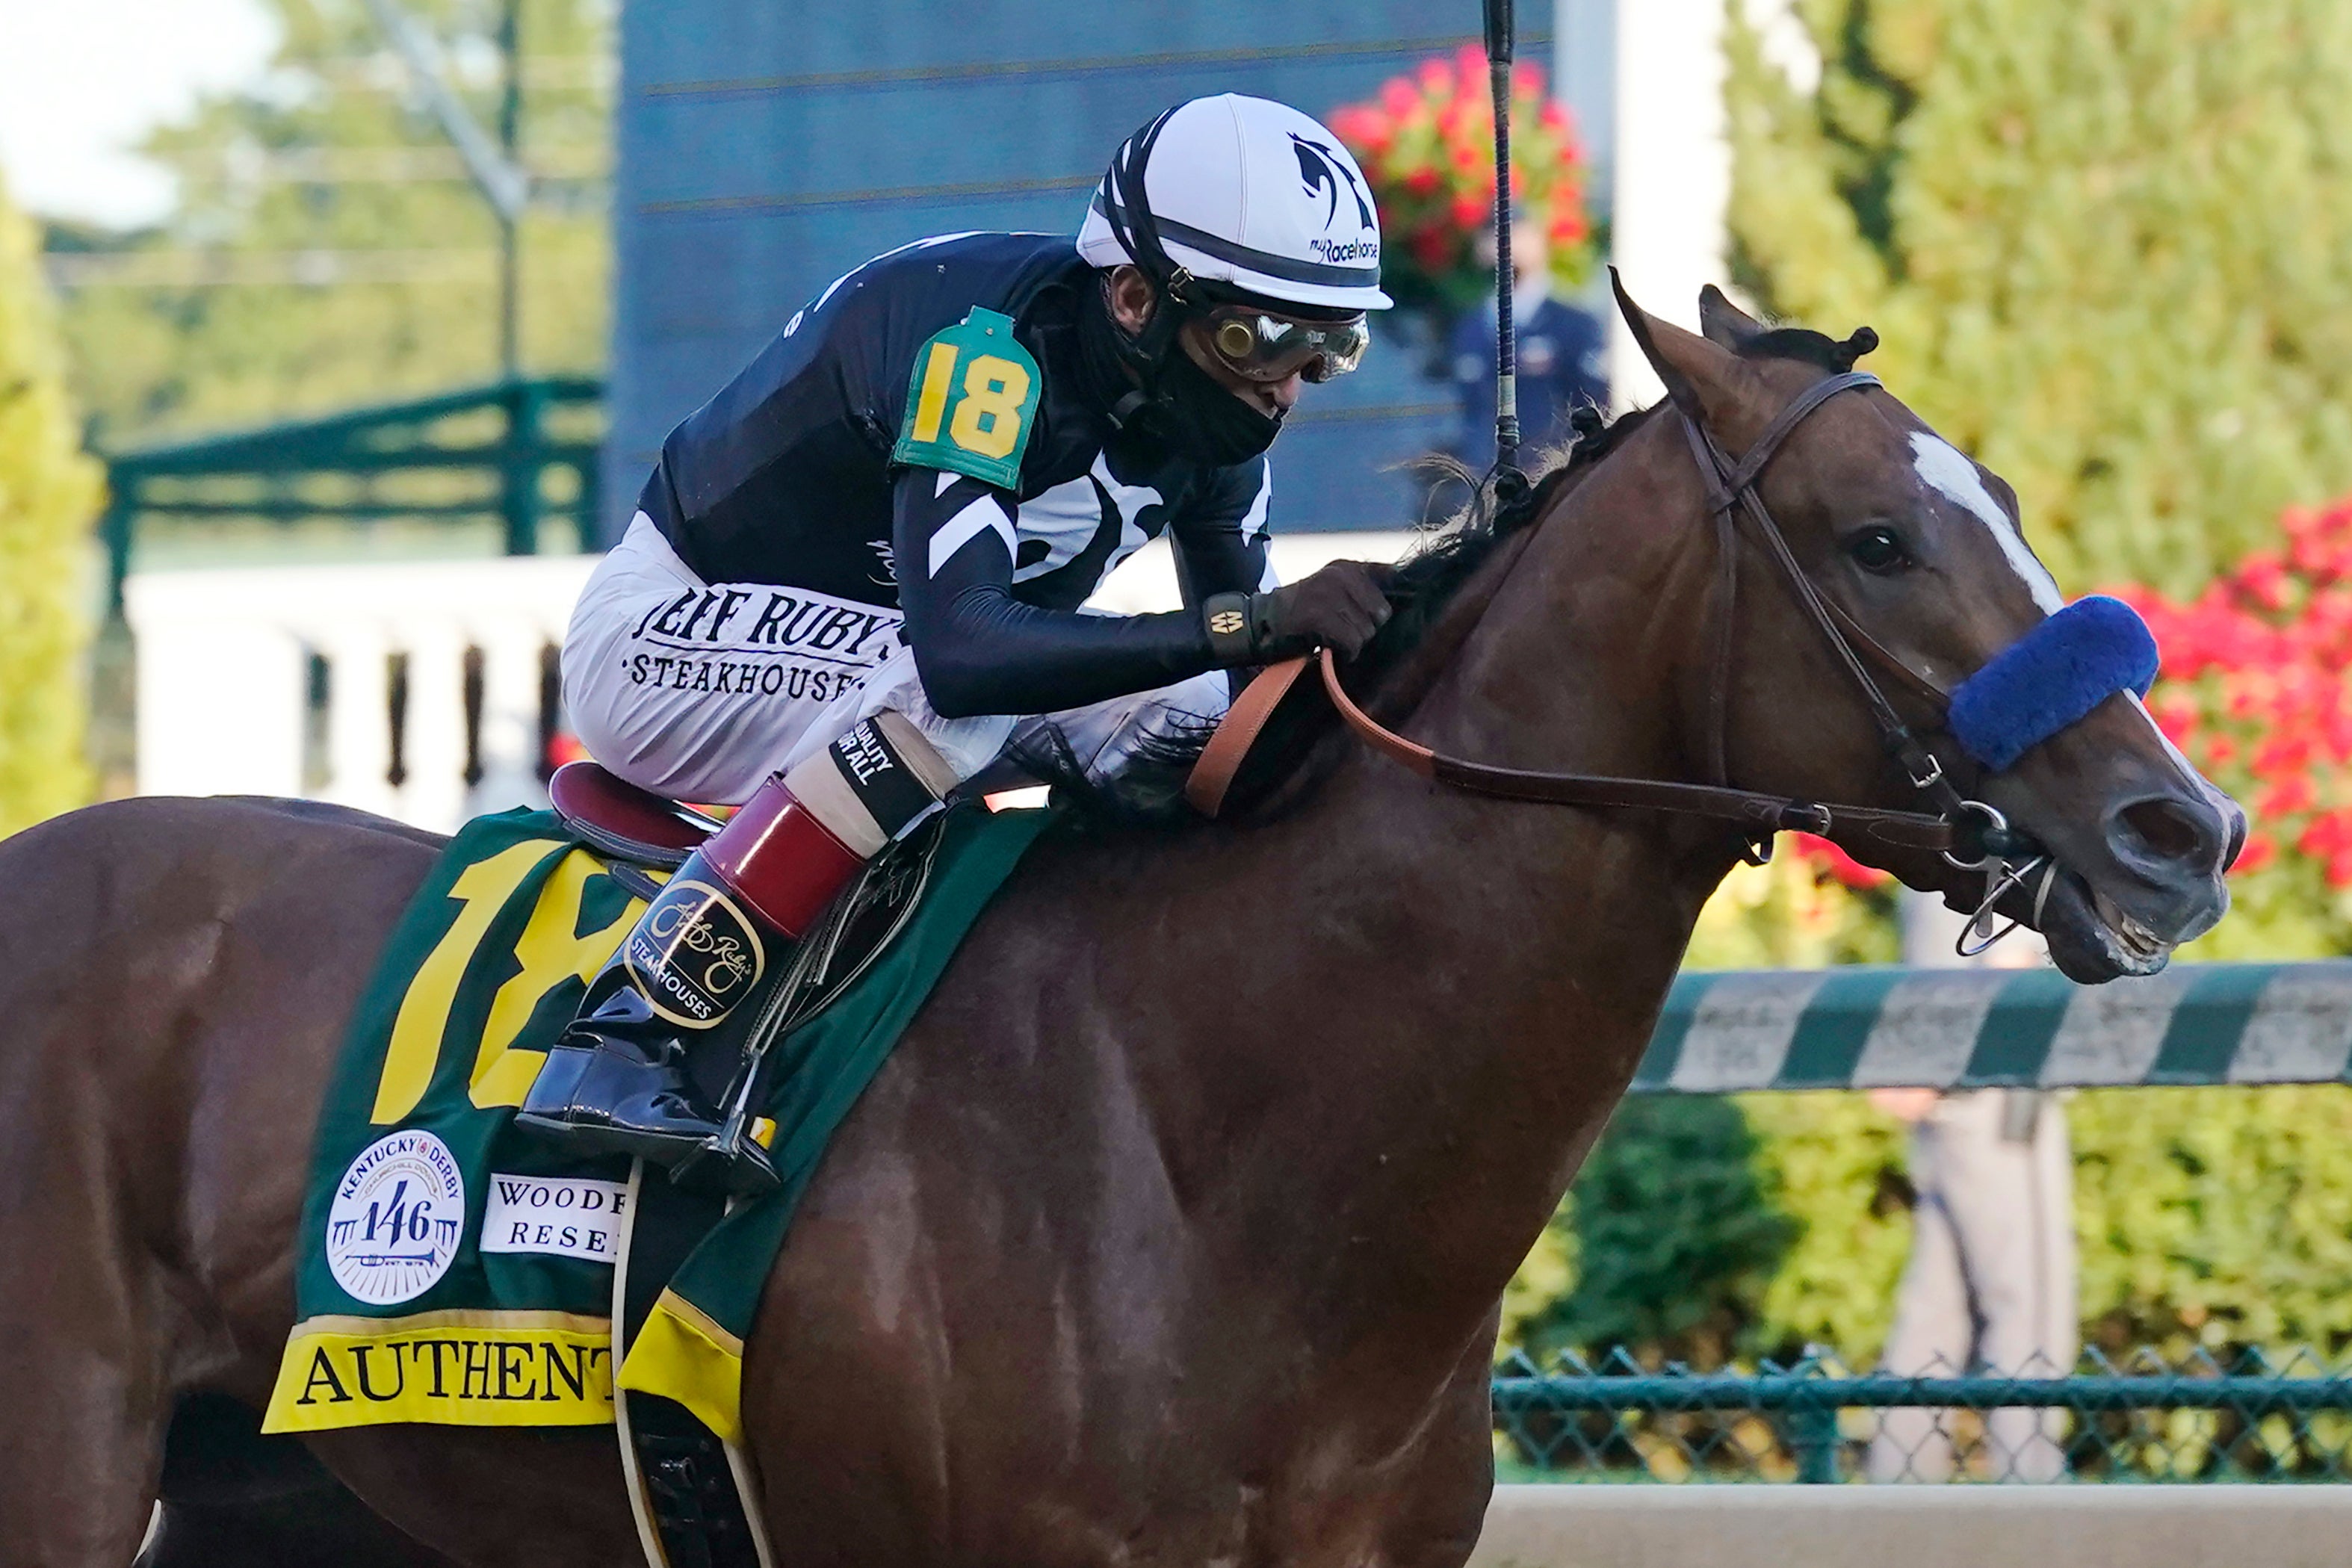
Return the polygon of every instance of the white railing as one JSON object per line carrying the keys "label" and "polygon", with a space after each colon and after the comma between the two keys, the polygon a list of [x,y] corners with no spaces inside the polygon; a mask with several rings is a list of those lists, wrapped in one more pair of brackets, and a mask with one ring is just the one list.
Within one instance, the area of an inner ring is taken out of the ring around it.
{"label": "white railing", "polygon": [[[593,557],[545,557],[450,562],[289,567],[137,573],[126,584],[126,612],[137,643],[137,785],[141,793],[296,795],[340,802],[445,832],[476,813],[546,801],[541,782],[548,736],[561,726],[552,684],[555,652]],[[1407,534],[1306,534],[1276,541],[1276,571],[1291,580],[1341,555],[1393,559],[1409,540]],[[1174,606],[1178,595],[1164,545],[1154,544],[1119,570],[1095,600],[1098,607],[1129,613]]]}
{"label": "white railing", "polygon": [[541,686],[593,558],[554,557],[452,562],[286,567],[134,574],[126,586],[126,612],[137,646],[137,782],[141,793],[307,795],[447,831],[475,812],[545,800],[539,780],[548,713]]}

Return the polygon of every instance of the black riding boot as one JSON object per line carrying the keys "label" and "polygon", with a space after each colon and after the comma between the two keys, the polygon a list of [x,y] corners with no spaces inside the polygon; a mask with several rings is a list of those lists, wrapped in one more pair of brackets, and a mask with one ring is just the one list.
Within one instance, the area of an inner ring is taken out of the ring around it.
{"label": "black riding boot", "polygon": [[707,1034],[689,1034],[654,1010],[628,966],[617,957],[591,986],[589,1004],[551,1050],[518,1115],[518,1122],[582,1154],[624,1152],[669,1166],[719,1138],[725,1117],[717,1103],[728,1085],[708,1092],[698,1084],[695,1066],[726,1067],[721,1042]]}
{"label": "black riding boot", "polygon": [[[625,1153],[667,1166],[727,1166],[727,1184],[738,1191],[764,1191],[777,1181],[764,1152],[746,1136],[727,1137],[727,1094],[744,1061],[744,1047],[791,966],[793,951],[864,862],[896,833],[931,810],[954,779],[925,741],[897,715],[865,721],[793,772],[794,789],[773,777],[676,873],[589,989],[582,1012],[550,1052],[516,1120],[558,1145],[583,1154]],[[824,824],[794,791],[807,789],[843,830]]]}
{"label": "black riding boot", "polygon": [[724,1152],[734,1168],[725,1185],[740,1191],[762,1191],[776,1182],[761,1151],[747,1138],[725,1150],[725,1099],[741,1064],[744,1046],[768,997],[789,966],[790,939],[758,927],[696,854],[673,878],[590,987],[581,1013],[550,1051],[516,1121],[565,1149],[583,1155],[624,1153],[669,1166]]}

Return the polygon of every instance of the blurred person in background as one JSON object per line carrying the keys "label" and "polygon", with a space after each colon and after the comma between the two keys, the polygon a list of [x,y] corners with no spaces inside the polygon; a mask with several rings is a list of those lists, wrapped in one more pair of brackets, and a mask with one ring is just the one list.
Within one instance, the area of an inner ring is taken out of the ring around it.
{"label": "blurred person in background", "polygon": [[[1522,448],[1532,455],[1568,439],[1570,413],[1580,404],[1608,407],[1604,328],[1593,314],[1554,297],[1550,251],[1542,214],[1516,206],[1512,215],[1513,305],[1517,361],[1517,392]],[[1450,333],[1446,360],[1461,408],[1461,423],[1451,451],[1475,473],[1483,473],[1494,458],[1496,408],[1496,310],[1493,298],[1462,313]],[[1479,239],[1479,257],[1490,273],[1496,260],[1491,234]]]}
{"label": "blurred person in background", "polygon": [[[1916,1087],[1871,1090],[1871,1103],[1911,1125],[1914,1237],[1880,1370],[1899,1375],[1956,1375],[1976,1372],[2021,1376],[2060,1376],[2072,1373],[2080,1349],[2071,1149],[2063,1105],[2047,1091],[1998,1088],[1948,1092]],[[1904,962],[1916,967],[2027,967],[2048,961],[2041,938],[2021,929],[1974,960],[1959,957],[1955,946],[1968,917],[1946,908],[1937,894],[1904,894]],[[1868,1475],[1874,1481],[1948,1479],[1957,1467],[1949,1409],[1898,1408],[1885,1411],[1868,1453]],[[2048,1481],[2065,1472],[2061,1412],[2007,1406],[1983,1414],[1989,1474],[1998,1480]]]}

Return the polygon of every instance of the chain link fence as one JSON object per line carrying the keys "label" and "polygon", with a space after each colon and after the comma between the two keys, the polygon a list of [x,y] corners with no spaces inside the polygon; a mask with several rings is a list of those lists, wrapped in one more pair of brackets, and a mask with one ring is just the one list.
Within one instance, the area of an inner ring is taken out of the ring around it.
{"label": "chain link fence", "polygon": [[2341,1481],[2352,1479],[2352,1363],[2330,1363],[2307,1351],[2276,1358],[2255,1351],[2224,1361],[2200,1353],[2173,1361],[2147,1349],[2116,1361],[2090,1352],[2068,1375],[2045,1364],[2003,1372],[1937,1367],[1919,1376],[1853,1372],[1830,1354],[1717,1372],[1643,1367],[1621,1350],[1593,1364],[1570,1354],[1544,1368],[1517,1354],[1497,1368],[1492,1391],[1499,1475],[1506,1480],[1843,1482],[1999,1481]]}

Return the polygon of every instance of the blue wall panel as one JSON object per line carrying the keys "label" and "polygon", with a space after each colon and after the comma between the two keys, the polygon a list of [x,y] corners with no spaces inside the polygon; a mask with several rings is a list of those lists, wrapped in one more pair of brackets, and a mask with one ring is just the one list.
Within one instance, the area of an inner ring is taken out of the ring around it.
{"label": "blue wall panel", "polygon": [[[606,493],[624,519],[667,431],[745,364],[801,304],[866,257],[926,235],[964,228],[1075,233],[1087,193],[1119,139],[1171,101],[1227,89],[1282,99],[1318,115],[1372,92],[1388,76],[1477,33],[1473,0],[1432,5],[1390,0],[1166,0],[1157,5],[885,0],[818,8],[730,0],[631,0],[622,14],[623,70],[615,214],[618,268]],[[1420,376],[1425,352],[1409,323],[1396,324],[1357,374],[1314,390],[1276,445],[1276,526],[1291,529],[1395,526],[1410,508],[1408,485],[1388,466],[1439,444],[1454,423],[1448,389]]]}

